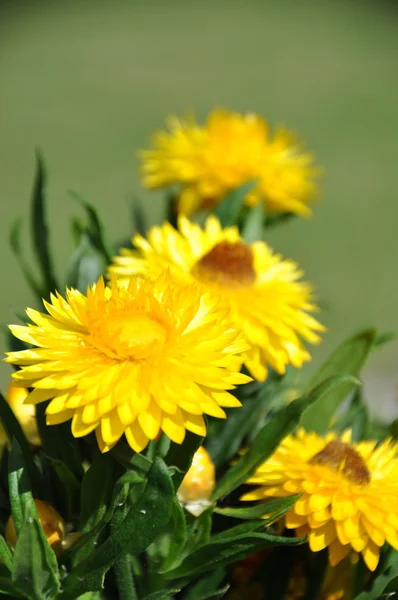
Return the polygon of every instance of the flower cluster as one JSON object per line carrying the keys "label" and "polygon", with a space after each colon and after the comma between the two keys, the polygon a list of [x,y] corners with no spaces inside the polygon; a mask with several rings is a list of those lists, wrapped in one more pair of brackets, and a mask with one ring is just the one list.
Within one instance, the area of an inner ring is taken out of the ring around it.
{"label": "flower cluster", "polygon": [[[169,131],[156,134],[153,149],[141,153],[144,187],[177,187],[172,222],[137,229],[129,247],[110,253],[94,208],[82,201],[90,220],[72,261],[77,273],[64,294],[56,290],[48,254],[42,262],[44,311],[27,308],[28,324],[9,326],[18,343],[4,360],[15,367],[12,384],[0,402],[0,443],[5,465],[10,450],[9,503],[7,498],[0,557],[13,577],[1,576],[0,591],[21,598],[60,597],[73,600],[84,581],[84,592],[98,591],[104,580],[110,597],[136,597],[135,577],[143,597],[171,597],[175,590],[188,585],[190,598],[203,597],[200,578],[217,566],[233,581],[226,600],[250,597],[267,600],[275,589],[280,599],[353,600],[348,589],[367,585],[398,551],[398,447],[394,428],[372,423],[360,392],[352,397],[347,410],[339,386],[358,385],[357,377],[370,350],[381,342],[372,329],[344,341],[308,385],[291,376],[311,359],[310,348],[321,342],[325,328],[314,315],[319,311],[312,288],[298,264],[274,251],[267,242],[268,227],[294,214],[308,216],[316,190],[317,171],[312,156],[304,152],[293,135],[279,128],[273,135],[263,117],[216,110],[202,127],[193,120],[169,120]],[[326,557],[315,592],[309,574],[319,552]],[[289,554],[289,561],[275,559],[273,546],[287,546],[291,552],[301,543],[300,554]],[[229,586],[218,589],[219,578],[207,597],[221,597]],[[33,558],[32,575],[24,558],[29,551]],[[157,578],[153,586],[139,561]],[[275,564],[283,573],[275,588]],[[61,569],[55,556],[67,551]],[[30,596],[30,576],[39,591]],[[41,163],[37,185],[44,179]],[[40,245],[38,257],[48,251]],[[221,568],[236,563],[230,572]],[[356,563],[363,565],[353,576]]]}

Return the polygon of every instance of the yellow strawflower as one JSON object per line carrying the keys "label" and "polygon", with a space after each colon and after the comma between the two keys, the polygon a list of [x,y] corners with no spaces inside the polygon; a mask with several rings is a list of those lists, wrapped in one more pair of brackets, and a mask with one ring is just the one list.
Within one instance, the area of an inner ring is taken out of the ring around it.
{"label": "yellow strawflower", "polygon": [[285,497],[297,494],[302,494],[284,518],[287,528],[296,530],[298,536],[309,534],[309,547],[315,552],[328,548],[330,565],[335,566],[351,552],[361,553],[366,564],[371,571],[375,570],[379,561],[380,549],[386,542],[398,550],[398,445],[387,440],[377,446],[376,441],[350,442],[351,434],[347,431],[339,438],[333,432],[321,437],[314,433],[309,433],[301,428],[296,434],[286,438],[272,456],[260,466],[247,483],[258,485],[255,490],[244,495],[241,500],[264,500],[270,497]]}
{"label": "yellow strawflower", "polygon": [[302,342],[320,343],[318,332],[325,330],[308,312],[317,310],[311,299],[311,287],[300,280],[302,273],[294,262],[283,259],[262,242],[246,244],[240,236],[237,227],[222,228],[217,218],[209,216],[203,229],[180,214],[178,231],[167,223],[160,227],[154,227],[149,231],[147,240],[137,234],[132,241],[138,251],[122,250],[121,255],[114,258],[114,265],[109,269],[123,281],[127,281],[131,274],[138,273],[154,278],[165,269],[169,269],[174,279],[183,282],[198,282],[208,291],[219,296],[225,308],[231,309],[233,321],[236,327],[244,332],[247,341],[251,348],[245,355],[245,364],[255,379],[264,380],[269,366],[282,375],[289,364],[298,367],[312,358]]}
{"label": "yellow strawflower", "polygon": [[198,517],[211,503],[209,499],[215,487],[215,467],[209,454],[202,445],[194,455],[191,466],[185,476],[178,490],[178,498],[181,504],[190,512]]}
{"label": "yellow strawflower", "polygon": [[[6,392],[5,397],[13,412],[20,424],[28,441],[35,446],[39,446],[41,442],[38,431],[35,411],[35,407],[31,405],[25,404],[25,400],[28,395],[27,388],[19,387],[13,383],[10,383]],[[4,429],[0,424],[0,448],[7,444],[8,440]]]}
{"label": "yellow strawflower", "polygon": [[155,280],[132,277],[127,286],[119,286],[115,280],[106,288],[102,278],[84,295],[75,289],[67,290],[66,300],[59,294],[51,296],[51,303],[43,302],[49,315],[27,308],[27,314],[34,325],[9,327],[15,336],[36,347],[28,350],[10,353],[5,361],[22,366],[14,375],[19,385],[33,388],[26,401],[33,404],[51,399],[46,411],[47,425],[53,425],[72,419],[72,432],[75,437],[81,437],[95,431],[100,449],[105,452],[114,446],[124,433],[131,448],[139,452],[162,431],[175,443],[182,443],[186,430],[204,436],[206,431],[203,413],[224,419],[225,413],[220,406],[240,406],[239,401],[227,391],[251,379],[239,373],[243,359],[241,355],[247,348],[246,342],[234,328],[228,313],[213,296],[203,292],[195,285],[175,284],[166,273]]}
{"label": "yellow strawflower", "polygon": [[198,210],[211,208],[233,189],[247,182],[257,180],[256,188],[246,197],[246,204],[255,205],[260,201],[264,202],[268,212],[291,212],[310,217],[311,211],[308,205],[313,199],[317,188],[315,181],[318,171],[313,165],[313,155],[303,152],[299,142],[292,133],[280,128],[273,135],[269,130],[269,126],[265,119],[255,114],[241,114],[215,109],[208,117],[205,126],[198,125],[193,119],[183,120],[169,118],[167,122],[169,131],[160,131],[154,136],[153,149],[141,151],[143,183],[148,189],[180,184],[181,188],[177,211],[190,215]]}

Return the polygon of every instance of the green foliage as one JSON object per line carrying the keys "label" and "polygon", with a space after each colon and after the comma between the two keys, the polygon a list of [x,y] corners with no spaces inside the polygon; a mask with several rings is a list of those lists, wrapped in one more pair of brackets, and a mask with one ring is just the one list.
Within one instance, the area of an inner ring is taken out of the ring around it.
{"label": "green foliage", "polygon": [[221,202],[217,204],[213,212],[216,217],[218,217],[223,227],[234,225],[239,221],[239,216],[241,212],[246,195],[251,191],[256,184],[256,182],[250,181],[230,191],[226,197]]}
{"label": "green foliage", "polygon": [[[361,332],[343,342],[331,355],[307,384],[307,390],[312,388],[331,376],[348,374],[357,377],[366,361],[370,351],[375,342],[377,334],[375,330],[370,329]],[[331,419],[341,404],[352,390],[355,384],[354,378],[350,381],[347,381],[345,385],[336,387],[333,393],[326,395],[321,403],[308,409],[302,420],[302,425],[308,430],[312,430],[322,434],[327,431],[331,423]]]}

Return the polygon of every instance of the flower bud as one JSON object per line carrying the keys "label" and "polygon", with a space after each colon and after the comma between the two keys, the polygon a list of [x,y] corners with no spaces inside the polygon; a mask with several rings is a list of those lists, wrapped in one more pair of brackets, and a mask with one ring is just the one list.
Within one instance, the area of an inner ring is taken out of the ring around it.
{"label": "flower bud", "polygon": [[[18,420],[28,441],[35,446],[40,446],[41,444],[36,420],[35,405],[25,404],[23,403],[28,395],[28,390],[13,383],[10,383],[7,390],[5,397],[14,414]],[[7,442],[7,437],[4,430],[0,425],[0,446],[4,446]]]}
{"label": "flower bud", "polygon": [[[63,519],[51,505],[41,500],[34,499],[38,517],[48,542],[54,551],[54,552],[59,553],[62,548],[62,541],[64,537],[65,529],[65,524]],[[7,542],[11,548],[15,548],[17,541],[17,536],[14,521],[11,514],[6,525],[5,534]]]}
{"label": "flower bud", "polygon": [[204,447],[200,447],[193,457],[192,463],[190,468],[186,474],[178,491],[178,498],[181,504],[190,512],[196,516],[199,516],[204,511],[206,507],[210,505],[209,499],[215,487],[215,467],[208,453]]}

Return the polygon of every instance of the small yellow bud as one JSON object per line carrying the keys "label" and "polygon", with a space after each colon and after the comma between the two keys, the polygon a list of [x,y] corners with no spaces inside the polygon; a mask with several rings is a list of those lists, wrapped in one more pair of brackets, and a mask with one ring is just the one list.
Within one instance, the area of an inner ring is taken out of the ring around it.
{"label": "small yellow bud", "polygon": [[[28,441],[35,446],[40,446],[41,444],[37,425],[35,409],[35,405],[23,404],[28,394],[28,390],[13,383],[9,384],[5,397],[14,414],[18,420]],[[7,437],[4,430],[0,425],[0,446],[4,446],[7,442]]]}
{"label": "small yellow bud", "polygon": [[215,487],[215,467],[208,453],[204,447],[200,447],[193,457],[192,465],[186,474],[178,491],[178,498],[181,504],[189,511],[196,516],[200,515],[206,507],[210,505],[209,499]]}
{"label": "small yellow bud", "polygon": [[[48,542],[56,554],[62,550],[62,542],[65,532],[65,524],[63,519],[51,505],[41,500],[36,499],[34,500],[36,507],[39,519]],[[5,534],[7,542],[11,548],[15,548],[17,541],[17,536],[14,521],[11,514],[6,525]]]}

